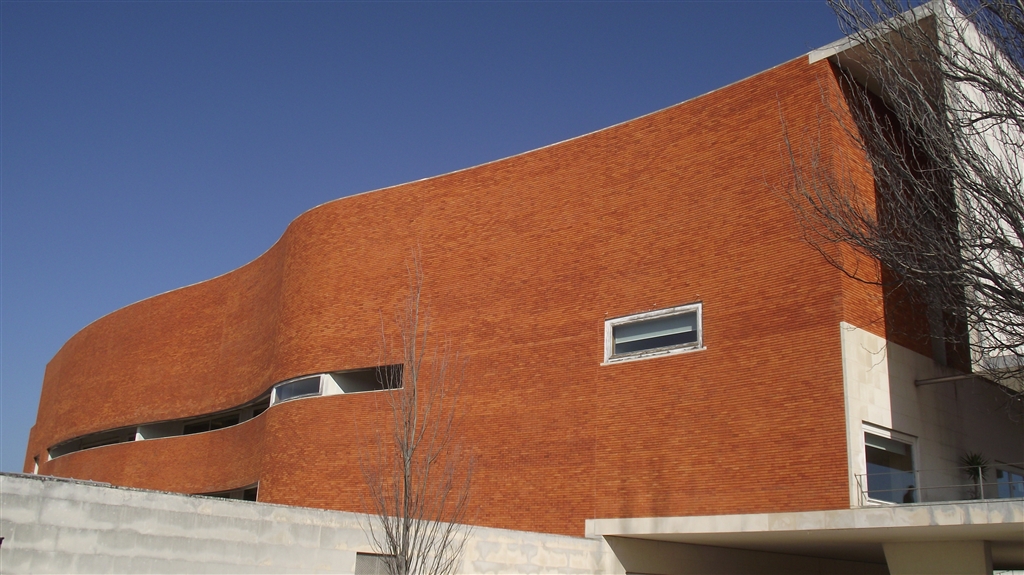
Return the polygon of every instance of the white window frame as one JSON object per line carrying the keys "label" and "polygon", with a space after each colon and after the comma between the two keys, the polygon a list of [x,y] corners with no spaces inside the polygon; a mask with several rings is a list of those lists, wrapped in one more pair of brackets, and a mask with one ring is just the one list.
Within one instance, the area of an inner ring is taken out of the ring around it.
{"label": "white window frame", "polygon": [[[604,360],[601,365],[608,365],[704,350],[702,327],[702,302],[698,302],[679,306],[605,320],[604,347]],[[647,350],[618,355],[614,355],[614,328],[621,325],[642,322],[668,316],[689,314],[696,312],[696,322],[697,342],[690,344],[685,344],[677,346]]]}
{"label": "white window frame", "polygon": [[[314,374],[310,375],[293,378],[275,385],[272,389],[270,403],[268,408],[281,403],[296,400],[316,397],[320,397],[324,395],[324,374]],[[306,395],[283,400],[279,400],[277,394],[278,388],[300,380],[313,378],[317,377],[319,381],[319,392],[315,395]]]}

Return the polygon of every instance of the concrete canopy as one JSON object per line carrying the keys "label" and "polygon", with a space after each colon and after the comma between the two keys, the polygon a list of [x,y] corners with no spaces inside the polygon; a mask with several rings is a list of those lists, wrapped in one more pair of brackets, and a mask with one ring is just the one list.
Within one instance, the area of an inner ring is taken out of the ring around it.
{"label": "concrete canopy", "polygon": [[615,549],[614,538],[665,542],[884,565],[886,558],[883,544],[959,541],[989,542],[993,567],[997,569],[1024,569],[1024,499],[999,500],[910,505],[874,506],[864,508],[806,512],[685,517],[660,517],[588,520],[586,527],[587,537],[606,537]]}

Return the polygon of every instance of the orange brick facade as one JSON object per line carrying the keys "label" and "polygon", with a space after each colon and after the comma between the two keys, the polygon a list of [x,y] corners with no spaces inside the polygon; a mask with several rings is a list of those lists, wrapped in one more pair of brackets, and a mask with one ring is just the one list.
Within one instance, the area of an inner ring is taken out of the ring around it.
{"label": "orange brick facade", "polygon": [[[808,64],[805,56],[694,100],[579,138],[467,170],[331,202],[299,216],[270,250],[249,265],[220,277],[138,303],[99,319],[69,340],[47,367],[38,417],[28,446],[26,472],[38,456],[40,473],[197,494],[259,483],[259,500],[362,512],[358,430],[373,425],[374,394],[338,395],[283,403],[240,425],[208,433],[100,447],[46,461],[46,448],[64,440],[102,430],[211,413],[251,401],[277,382],[300,375],[373,366],[378,362],[380,312],[388,317],[407,293],[406,263],[418,246],[436,333],[448,336],[468,362],[461,407],[463,443],[477,456],[473,484],[475,524],[582,536],[587,518],[696,515],[830,509],[850,507],[839,323],[844,320],[884,336],[881,291],[846,278],[803,241],[799,221],[781,193],[792,176],[782,137],[780,111],[791,130],[821,130],[826,155],[837,149],[855,177],[870,185],[870,171],[822,103],[822,90],[841,103],[841,92],[828,62]],[[602,366],[605,319],[702,301],[704,351]]]}

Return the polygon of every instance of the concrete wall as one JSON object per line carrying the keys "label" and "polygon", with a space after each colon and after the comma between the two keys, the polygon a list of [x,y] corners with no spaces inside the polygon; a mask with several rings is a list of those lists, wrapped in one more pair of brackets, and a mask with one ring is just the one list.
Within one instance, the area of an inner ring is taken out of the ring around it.
{"label": "concrete wall", "polygon": [[[1000,463],[1020,463],[1024,455],[1024,430],[1019,413],[1015,416],[1008,411],[1007,394],[994,385],[972,380],[916,386],[914,381],[951,374],[929,358],[849,324],[841,323],[840,328],[842,334],[847,415],[847,429],[851,479],[851,505],[861,504],[855,475],[866,473],[863,422],[916,437],[916,463],[921,501],[957,500],[970,496],[966,488],[937,489],[939,485],[958,485],[969,481],[960,471],[958,459],[967,452],[980,452],[992,461],[985,481],[994,481],[992,467]],[[986,496],[994,496],[995,488],[986,490]]]}
{"label": "concrete wall", "polygon": [[[0,535],[5,538],[0,549],[0,573],[353,573],[357,552],[372,552],[360,523],[365,515],[141,490],[42,476],[0,474]],[[601,540],[476,527],[470,534],[461,573],[611,573],[623,571]]]}

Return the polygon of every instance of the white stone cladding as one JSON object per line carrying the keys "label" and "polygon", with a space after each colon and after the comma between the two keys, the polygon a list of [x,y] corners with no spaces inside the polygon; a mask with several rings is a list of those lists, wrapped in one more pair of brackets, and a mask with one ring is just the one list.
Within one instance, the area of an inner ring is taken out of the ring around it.
{"label": "white stone cladding", "polygon": [[964,499],[958,487],[944,490],[938,486],[963,484],[965,479],[957,468],[959,458],[967,452],[979,452],[994,463],[1020,463],[1024,455],[1024,425],[1006,411],[1007,393],[995,385],[972,379],[917,386],[914,382],[954,374],[926,357],[845,322],[840,324],[843,363],[851,506],[863,505],[856,476],[866,473],[864,443],[864,424],[880,427],[914,438],[916,468],[920,470],[918,479],[922,494],[932,501]]}

